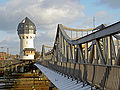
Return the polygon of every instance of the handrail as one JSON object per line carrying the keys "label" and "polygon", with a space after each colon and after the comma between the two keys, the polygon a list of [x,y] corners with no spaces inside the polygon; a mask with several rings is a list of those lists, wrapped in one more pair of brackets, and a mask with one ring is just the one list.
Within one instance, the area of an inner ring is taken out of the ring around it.
{"label": "handrail", "polygon": [[[95,59],[100,60],[100,64],[104,64],[104,65],[108,63],[109,62],[112,64],[113,63],[111,63],[114,56],[115,58],[115,65],[119,65],[119,56],[120,50],[118,51],[119,53],[116,53],[115,50],[114,44],[113,40],[111,36],[115,36],[113,35],[120,33],[120,22],[118,22],[109,26],[105,27],[106,26],[102,24],[102,25],[95,28],[94,30],[96,29],[98,30],[90,34],[83,37],[79,38],[75,40],[71,39],[67,34],[64,29],[63,25],[62,24],[58,24],[56,36],[53,49],[49,52],[46,53],[46,55],[48,55],[53,54],[55,58],[59,52],[60,52],[60,53],[65,55],[66,58],[68,53],[69,53],[68,59],[69,58],[76,60],[73,57],[73,56],[71,56],[74,52],[72,52],[72,47],[76,49],[73,50],[76,50],[75,52],[78,53],[79,52],[81,56],[79,56],[83,59],[81,59],[81,63],[87,63],[83,61],[86,60],[88,60],[90,64],[91,63],[93,62],[94,54],[95,53],[96,53],[95,55],[99,55],[95,57],[98,57],[98,56],[100,57]],[[110,41],[106,40],[105,43],[109,43],[107,47],[103,44],[105,42],[101,42],[103,43],[101,45],[100,39],[105,40],[107,37],[109,40]],[[92,47],[93,45],[94,46],[91,50],[88,46],[88,42],[90,45],[92,41]],[[71,48],[69,52],[68,50],[66,54],[65,48],[67,51],[66,47],[67,47]],[[85,48],[81,48],[82,44],[85,44]],[[108,49],[109,56],[106,54],[105,54]],[[78,58],[78,56],[76,53],[76,57],[75,55],[74,57]],[[93,48],[94,50],[95,45],[96,47],[95,51],[94,52]],[[108,57],[111,61],[108,61],[107,59]],[[107,50],[102,50],[105,48]],[[88,58],[88,54],[89,52],[89,56]],[[79,49],[78,52],[77,49],[78,49]],[[93,44],[94,43],[96,44]],[[62,46],[59,46],[60,45]],[[61,50],[63,51],[60,51]],[[113,56],[112,55],[113,53]]]}
{"label": "handrail", "polygon": [[72,40],[66,33],[64,30],[63,26],[61,25],[63,24],[58,24],[59,31],[60,31],[64,38],[69,44],[76,45],[80,44],[94,40],[98,38],[100,38],[114,34],[116,34],[120,32],[120,22],[118,22],[116,23],[111,25],[97,31],[85,36],[80,38],[76,40]]}
{"label": "handrail", "polygon": [[[111,25],[106,27],[106,26],[102,24],[102,25],[95,28],[95,32],[92,33],[83,37],[79,38],[75,40],[71,39],[67,34],[63,25],[62,24],[58,24],[56,37],[55,40],[53,49],[49,52],[45,53],[46,56],[45,57],[43,63],[43,65],[47,66],[47,67],[60,72],[63,74],[70,76],[74,77],[72,78],[77,78],[78,80],[82,80],[83,82],[92,84],[93,86],[96,85],[101,88],[104,89],[109,89],[118,90],[119,86],[119,84],[117,84],[117,88],[115,83],[120,81],[119,80],[118,77],[120,76],[118,72],[119,72],[120,64],[120,49],[118,45],[117,48],[114,44],[114,38],[112,37],[118,37],[115,39],[119,39],[117,34],[120,33],[120,22],[118,22],[116,23]],[[111,85],[114,83],[113,88]],[[115,76],[114,78],[111,77]],[[91,47],[90,45],[91,43]]]}

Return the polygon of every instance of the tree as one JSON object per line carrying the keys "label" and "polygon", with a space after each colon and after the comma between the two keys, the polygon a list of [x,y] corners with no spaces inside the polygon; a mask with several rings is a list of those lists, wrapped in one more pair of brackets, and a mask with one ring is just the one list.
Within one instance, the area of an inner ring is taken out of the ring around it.
{"label": "tree", "polygon": [[36,59],[40,56],[40,52],[35,52],[34,59]]}

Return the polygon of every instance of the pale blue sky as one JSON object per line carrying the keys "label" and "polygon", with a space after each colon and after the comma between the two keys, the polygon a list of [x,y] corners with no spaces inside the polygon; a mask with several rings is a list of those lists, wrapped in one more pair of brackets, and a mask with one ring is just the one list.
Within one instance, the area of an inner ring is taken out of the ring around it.
{"label": "pale blue sky", "polygon": [[9,0],[0,0],[0,5],[5,5],[3,4]]}
{"label": "pale blue sky", "polygon": [[87,27],[89,28],[93,27],[93,23],[92,19],[94,15],[95,16],[96,22],[95,21],[96,25],[97,26],[103,23],[108,24],[108,25],[116,22],[120,20],[120,16],[119,11],[120,13],[120,8],[119,3],[120,5],[120,0],[0,0],[0,43],[0,47],[3,46],[8,47],[11,49],[11,53],[19,53],[19,39],[17,35],[17,26],[20,21],[25,17],[27,16],[28,17],[36,24],[37,30],[37,36],[35,40],[35,46],[39,52],[42,44],[53,45],[53,41],[54,42],[56,28],[58,23],[61,23],[67,26],[75,28],[83,28]]}

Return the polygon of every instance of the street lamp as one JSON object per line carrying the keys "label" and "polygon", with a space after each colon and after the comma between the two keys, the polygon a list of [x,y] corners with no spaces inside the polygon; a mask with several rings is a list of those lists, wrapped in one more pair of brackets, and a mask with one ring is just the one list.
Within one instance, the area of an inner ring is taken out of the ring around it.
{"label": "street lamp", "polygon": [[1,56],[3,60],[3,48],[5,47],[0,47],[2,50],[1,54],[2,52],[2,56]]}

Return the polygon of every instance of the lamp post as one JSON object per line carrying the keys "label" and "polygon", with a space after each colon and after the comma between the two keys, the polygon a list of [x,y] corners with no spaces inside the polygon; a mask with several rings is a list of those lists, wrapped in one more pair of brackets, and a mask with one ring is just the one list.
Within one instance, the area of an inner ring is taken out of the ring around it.
{"label": "lamp post", "polygon": [[1,56],[3,60],[3,48],[5,47],[0,47],[2,50],[1,54],[2,52],[2,56]]}

